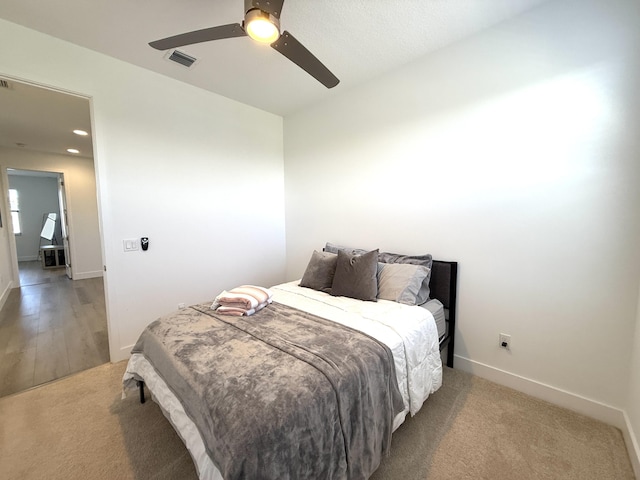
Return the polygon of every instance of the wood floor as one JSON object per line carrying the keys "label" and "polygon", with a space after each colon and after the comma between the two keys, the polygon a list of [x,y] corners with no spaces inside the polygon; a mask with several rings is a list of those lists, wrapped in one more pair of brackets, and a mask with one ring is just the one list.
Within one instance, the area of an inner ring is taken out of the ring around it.
{"label": "wood floor", "polygon": [[64,268],[43,270],[39,262],[19,262],[21,287],[12,290],[0,314],[0,396],[5,396],[109,361],[107,328],[103,282],[103,278],[96,278],[72,281],[65,276]]}

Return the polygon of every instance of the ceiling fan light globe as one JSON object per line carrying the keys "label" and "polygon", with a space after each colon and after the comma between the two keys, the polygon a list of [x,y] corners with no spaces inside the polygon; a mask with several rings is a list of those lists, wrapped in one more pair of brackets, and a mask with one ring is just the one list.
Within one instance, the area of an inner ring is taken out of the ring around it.
{"label": "ceiling fan light globe", "polygon": [[279,24],[278,20],[269,14],[258,9],[248,11],[245,17],[245,29],[248,36],[257,41],[263,43],[272,43],[280,37]]}

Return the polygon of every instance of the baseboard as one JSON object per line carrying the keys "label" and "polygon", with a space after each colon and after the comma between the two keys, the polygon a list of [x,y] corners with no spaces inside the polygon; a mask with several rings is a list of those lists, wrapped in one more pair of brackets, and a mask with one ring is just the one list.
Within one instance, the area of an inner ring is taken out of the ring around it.
{"label": "baseboard", "polygon": [[110,360],[112,364],[113,363],[116,363],[123,360],[127,360],[131,357],[131,352],[132,348],[133,350],[134,344],[123,347],[121,347],[118,351],[114,352],[116,356],[112,356]]}
{"label": "baseboard", "polygon": [[639,443],[627,414],[624,411],[624,416],[626,424],[626,428],[622,430],[623,435],[627,449],[634,471],[636,478],[640,478],[640,445]]}
{"label": "baseboard", "polygon": [[625,412],[619,409],[533,380],[478,362],[456,355],[454,362],[455,368],[465,371],[543,400],[568,409],[619,428],[623,433],[628,431],[629,426],[625,418]]}
{"label": "baseboard", "polygon": [[24,256],[18,257],[18,262],[31,261],[35,261],[39,259],[39,256],[37,255],[30,255],[28,256]]}
{"label": "baseboard", "polygon": [[0,296],[0,310],[3,308],[13,286],[13,282],[11,280],[7,285],[5,289]]}
{"label": "baseboard", "polygon": [[94,278],[102,277],[103,273],[102,269],[97,271],[83,272],[79,273],[73,272],[73,278],[74,280],[78,280]]}

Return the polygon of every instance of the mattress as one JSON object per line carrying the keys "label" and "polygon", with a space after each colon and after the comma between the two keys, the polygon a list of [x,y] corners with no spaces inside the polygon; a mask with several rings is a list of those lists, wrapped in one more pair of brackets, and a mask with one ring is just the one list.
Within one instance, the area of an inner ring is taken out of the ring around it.
{"label": "mattress", "polygon": [[435,299],[431,299],[421,306],[430,311],[434,318],[437,327],[438,337],[441,338],[446,334],[446,322],[444,306],[439,300]]}
{"label": "mattress", "polygon": [[[403,423],[407,413],[415,414],[429,395],[437,390],[442,384],[442,365],[439,352],[439,336],[434,317],[429,308],[403,305],[392,301],[364,302],[344,297],[333,297],[327,294],[298,286],[298,281],[272,287],[275,302],[297,308],[359,330],[386,344],[393,354],[399,388],[406,408],[394,420],[394,431]],[[130,386],[133,380],[144,380],[154,399],[181,437],[191,454],[201,479],[221,480],[222,476],[205,451],[204,444],[196,426],[186,414],[179,400],[143,355],[136,354],[131,357],[123,379],[124,384]]]}

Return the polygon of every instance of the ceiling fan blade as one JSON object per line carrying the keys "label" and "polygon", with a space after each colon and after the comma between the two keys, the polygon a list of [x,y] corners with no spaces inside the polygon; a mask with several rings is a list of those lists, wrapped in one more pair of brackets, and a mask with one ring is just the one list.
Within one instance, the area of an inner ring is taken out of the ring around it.
{"label": "ceiling fan blade", "polygon": [[272,15],[278,19],[280,18],[284,0],[245,0],[245,13],[252,9],[259,9]]}
{"label": "ceiling fan blade", "polygon": [[218,26],[190,32],[169,37],[148,43],[150,46],[159,50],[166,50],[187,45],[210,41],[237,37],[246,36],[246,32],[239,23],[231,24]]}
{"label": "ceiling fan blade", "polygon": [[321,83],[328,88],[333,88],[339,83],[339,79],[326,67],[307,49],[287,31],[284,31],[278,40],[271,44],[271,47],[295,63]]}

